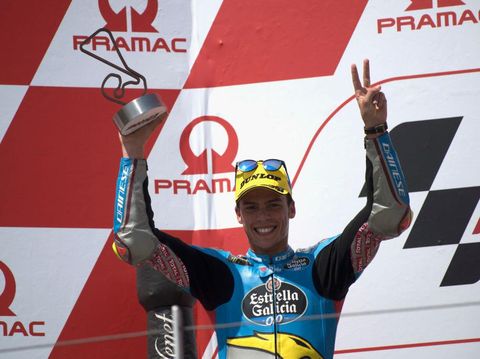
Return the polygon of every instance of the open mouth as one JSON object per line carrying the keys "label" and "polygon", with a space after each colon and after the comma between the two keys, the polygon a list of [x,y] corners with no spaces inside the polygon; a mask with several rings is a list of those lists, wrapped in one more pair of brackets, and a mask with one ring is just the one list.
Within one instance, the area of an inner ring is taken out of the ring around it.
{"label": "open mouth", "polygon": [[256,227],[255,230],[258,234],[262,234],[262,235],[271,233],[272,232],[275,230],[276,226],[271,226],[267,227]]}

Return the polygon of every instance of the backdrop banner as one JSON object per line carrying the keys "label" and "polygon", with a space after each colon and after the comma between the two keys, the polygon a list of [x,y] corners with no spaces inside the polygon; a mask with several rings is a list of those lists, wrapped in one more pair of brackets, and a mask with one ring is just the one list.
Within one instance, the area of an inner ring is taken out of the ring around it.
{"label": "backdrop banner", "polygon": [[[146,358],[155,346],[155,338],[146,338],[146,330],[159,326],[158,318],[171,303],[155,302],[165,293],[158,279],[137,280],[137,269],[122,262],[112,252],[115,185],[121,152],[116,125],[111,120],[120,105],[105,100],[100,89],[111,68],[79,51],[83,41],[102,26],[110,29],[127,64],[147,78],[148,93],[160,97],[169,114],[148,144],[149,188],[156,227],[195,245],[217,247],[242,255],[249,245],[234,212],[234,167],[237,160],[279,158],[286,162],[292,182],[297,215],[290,223],[290,243],[293,248],[306,248],[341,231],[365,203],[363,188],[365,165],[363,125],[353,93],[350,66],[369,58],[372,83],[381,84],[388,101],[388,127],[406,175],[414,218],[411,227],[399,237],[382,243],[374,261],[351,288],[344,303],[337,334],[335,359],[396,359],[477,358],[480,351],[480,115],[478,109],[480,94],[480,2],[476,0],[305,0],[301,1],[169,0],[45,0],[40,2],[4,0],[0,5],[0,164],[0,358]],[[190,297],[179,299],[198,329],[191,332],[199,358],[216,358],[217,348],[211,315]],[[110,37],[100,34],[89,44],[89,51],[122,67]],[[127,97],[135,99],[143,94],[143,86],[127,86]],[[118,86],[113,77],[104,84],[109,91]]]}

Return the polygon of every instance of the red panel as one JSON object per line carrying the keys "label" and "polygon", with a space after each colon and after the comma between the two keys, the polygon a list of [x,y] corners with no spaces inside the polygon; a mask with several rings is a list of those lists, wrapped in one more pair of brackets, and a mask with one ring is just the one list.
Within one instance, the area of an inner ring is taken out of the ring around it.
{"label": "red panel", "polygon": [[0,59],[0,68],[4,69],[0,74],[0,83],[26,85],[30,83],[39,65],[71,2],[70,0],[53,0],[33,1],[1,0],[0,5],[0,40],[2,52]]}
{"label": "red panel", "polygon": [[190,88],[210,87],[330,75],[333,74],[367,3],[367,0],[352,1],[346,0],[304,0],[300,1],[282,0],[245,1],[225,0],[222,5],[195,63],[185,87]]}
{"label": "red panel", "polygon": [[215,323],[215,313],[206,311],[198,301],[197,301],[194,307],[194,324],[199,327],[195,331],[196,337],[197,349],[198,357],[201,358],[204,353],[207,346],[213,334],[214,330],[208,327],[212,326],[213,327]]}
{"label": "red panel", "polygon": [[407,11],[425,9],[429,9],[433,7],[433,0],[411,0],[411,3],[406,10]]}
{"label": "red panel", "polygon": [[465,5],[465,3],[461,0],[438,0],[438,7],[443,7],[458,6]]}
{"label": "red panel", "polygon": [[480,219],[479,219],[474,229],[473,234],[480,234]]}
{"label": "red panel", "polygon": [[[0,146],[0,161],[3,167],[0,191],[0,226],[38,226],[42,227],[103,228],[111,226],[115,184],[121,152],[116,130],[111,117],[120,107],[103,98],[99,89],[52,88],[48,87],[31,87],[25,97]],[[156,90],[163,99],[170,109],[179,94],[178,90]]]}

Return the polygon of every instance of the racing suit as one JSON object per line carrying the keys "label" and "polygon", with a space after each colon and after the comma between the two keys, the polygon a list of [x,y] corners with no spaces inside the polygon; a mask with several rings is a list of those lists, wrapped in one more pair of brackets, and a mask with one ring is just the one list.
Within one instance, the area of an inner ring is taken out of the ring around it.
{"label": "racing suit", "polygon": [[207,310],[215,311],[216,330],[219,358],[244,358],[252,356],[256,358],[332,358],[339,311],[348,289],[375,255],[381,240],[396,237],[409,226],[411,219],[408,193],[404,176],[388,133],[374,139],[366,139],[366,182],[367,202],[365,206],[338,236],[322,240],[310,248],[298,250],[289,249],[274,256],[258,255],[250,249],[245,256],[237,256],[219,249],[191,246],[155,228],[148,190],[146,160],[122,159],[117,183],[116,208],[114,223],[114,250],[119,257],[130,264],[147,263],[196,297]]}

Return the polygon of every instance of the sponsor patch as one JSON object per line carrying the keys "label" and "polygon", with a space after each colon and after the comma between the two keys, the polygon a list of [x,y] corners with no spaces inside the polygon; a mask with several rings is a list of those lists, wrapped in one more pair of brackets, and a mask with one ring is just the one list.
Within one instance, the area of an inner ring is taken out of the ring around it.
{"label": "sponsor patch", "polygon": [[299,318],[305,313],[307,306],[307,298],[304,292],[296,286],[289,283],[281,281],[275,277],[274,281],[270,278],[265,284],[255,287],[246,294],[242,302],[242,311],[247,320],[253,323],[266,326],[274,324],[274,318],[277,323],[289,323]]}
{"label": "sponsor patch", "polygon": [[284,267],[286,269],[300,270],[303,267],[305,267],[309,265],[310,264],[310,260],[306,257],[294,257],[291,261],[285,264]]}

